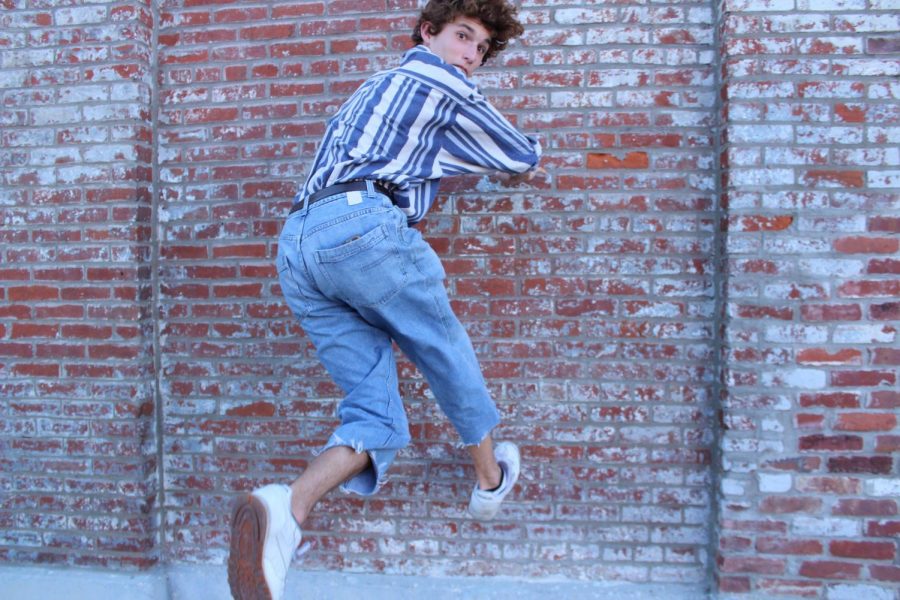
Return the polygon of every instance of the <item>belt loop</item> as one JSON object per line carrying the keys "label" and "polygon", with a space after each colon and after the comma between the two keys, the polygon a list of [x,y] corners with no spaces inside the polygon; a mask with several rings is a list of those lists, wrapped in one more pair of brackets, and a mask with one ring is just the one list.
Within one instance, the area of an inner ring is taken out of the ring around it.
{"label": "belt loop", "polygon": [[302,203],[302,208],[300,209],[305,215],[309,210],[311,194],[304,194],[303,196]]}
{"label": "belt loop", "polygon": [[368,179],[365,180],[367,193],[371,196],[374,196],[375,194],[374,186],[372,181]]}

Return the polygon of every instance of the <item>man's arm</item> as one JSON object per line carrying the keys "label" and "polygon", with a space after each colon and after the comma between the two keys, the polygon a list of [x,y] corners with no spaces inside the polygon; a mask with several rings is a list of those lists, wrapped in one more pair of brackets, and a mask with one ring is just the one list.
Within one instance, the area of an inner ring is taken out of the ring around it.
{"label": "man's arm", "polygon": [[525,173],[537,166],[542,150],[540,144],[536,139],[526,136],[520,132],[486,100],[479,98],[472,101],[459,103],[453,120],[445,131],[445,138],[438,159],[445,174],[504,172],[509,173]]}

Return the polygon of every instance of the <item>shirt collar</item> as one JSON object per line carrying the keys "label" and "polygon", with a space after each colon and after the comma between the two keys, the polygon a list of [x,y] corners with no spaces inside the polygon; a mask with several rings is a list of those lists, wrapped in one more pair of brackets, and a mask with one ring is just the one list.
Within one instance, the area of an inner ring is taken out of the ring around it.
{"label": "shirt collar", "polygon": [[403,57],[402,62],[402,67],[415,68],[412,63],[419,62],[429,66],[438,68],[452,75],[455,80],[454,87],[466,97],[473,92],[480,95],[478,88],[460,69],[447,63],[425,45],[417,45],[406,52]]}

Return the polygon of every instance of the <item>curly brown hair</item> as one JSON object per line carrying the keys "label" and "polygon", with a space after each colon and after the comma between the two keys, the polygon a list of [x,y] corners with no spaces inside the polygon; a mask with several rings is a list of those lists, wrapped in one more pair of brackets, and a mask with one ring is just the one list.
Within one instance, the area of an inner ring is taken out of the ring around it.
{"label": "curly brown hair", "polygon": [[491,34],[490,47],[483,57],[482,64],[505,48],[510,40],[523,34],[524,29],[518,19],[517,7],[506,0],[429,0],[419,17],[412,35],[413,42],[421,45],[424,41],[421,35],[422,24],[431,23],[430,34],[438,35],[446,25],[453,22],[459,15],[479,20]]}

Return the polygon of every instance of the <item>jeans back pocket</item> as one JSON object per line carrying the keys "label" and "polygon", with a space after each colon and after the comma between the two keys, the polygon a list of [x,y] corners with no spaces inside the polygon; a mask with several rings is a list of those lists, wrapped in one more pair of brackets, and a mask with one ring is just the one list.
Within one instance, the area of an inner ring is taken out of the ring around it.
{"label": "jeans back pocket", "polygon": [[388,223],[381,223],[362,235],[353,236],[347,241],[333,248],[322,249],[315,251],[316,263],[335,291],[337,296],[352,306],[373,306],[387,302],[405,286],[408,278],[407,266],[401,256],[395,227]]}

